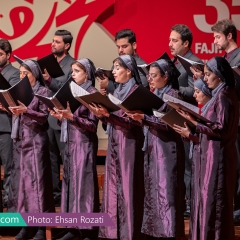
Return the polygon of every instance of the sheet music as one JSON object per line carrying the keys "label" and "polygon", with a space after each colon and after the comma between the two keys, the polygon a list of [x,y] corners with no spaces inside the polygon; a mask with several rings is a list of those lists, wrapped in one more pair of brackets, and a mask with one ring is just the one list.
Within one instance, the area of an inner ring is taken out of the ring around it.
{"label": "sheet music", "polygon": [[110,93],[108,95],[109,100],[116,105],[121,105],[122,101],[115,97]]}
{"label": "sheet music", "polygon": [[158,112],[157,110],[153,110],[153,113],[155,117],[161,118],[166,114],[164,113]]}
{"label": "sheet music", "polygon": [[79,97],[91,94],[84,89],[78,85],[74,82],[72,81],[70,84],[70,88],[72,93],[74,97]]}
{"label": "sheet music", "polygon": [[198,114],[199,114],[199,108],[193,105],[178,99],[171,96],[167,94],[164,94],[163,97],[164,102],[170,101],[168,102],[178,103],[193,111]]}

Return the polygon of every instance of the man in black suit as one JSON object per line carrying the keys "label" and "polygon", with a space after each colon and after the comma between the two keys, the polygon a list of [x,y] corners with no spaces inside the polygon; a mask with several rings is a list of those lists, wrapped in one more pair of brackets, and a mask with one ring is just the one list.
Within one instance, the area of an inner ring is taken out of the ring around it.
{"label": "man in black suit", "polygon": [[[189,59],[193,61],[202,63],[202,61],[192,53],[191,48],[193,38],[191,30],[185,25],[181,24],[177,24],[172,27],[169,39],[169,46],[171,53],[173,56],[175,65],[181,74],[178,79],[179,83],[179,90],[183,98],[183,100],[196,105],[197,103],[193,97],[194,91],[194,81],[192,77],[190,77],[182,65],[177,59],[177,54],[185,58]],[[191,188],[191,177],[192,159],[189,158],[190,144],[184,141],[185,155],[185,169],[184,180],[186,188],[186,210],[184,215],[187,219],[190,215]]]}
{"label": "man in black suit", "polygon": [[[4,176],[3,187],[5,191],[4,190],[3,199],[4,201],[3,204],[5,208],[7,206],[9,186],[10,175],[11,171],[12,157],[12,150],[13,144],[12,146],[11,131],[11,119],[4,111],[0,111],[0,156],[2,164],[4,167]],[[0,39],[0,72],[4,77],[10,84],[10,85],[14,85],[16,83],[20,80],[19,75],[19,71],[17,68],[13,67],[9,60],[10,60],[11,55],[12,51],[12,48],[8,40],[4,39]]]}
{"label": "man in black suit", "polygon": [[[240,66],[240,47],[238,47],[237,42],[237,30],[235,25],[233,21],[229,19],[219,20],[215,25],[213,25],[211,29],[212,29],[214,36],[214,42],[218,49],[224,50],[226,52],[224,56],[231,66],[232,67],[236,66]],[[234,201],[234,220],[235,224],[240,224],[240,123],[238,127],[238,132],[236,144],[238,157],[238,162],[237,175],[235,192]],[[240,83],[237,78],[236,80],[235,78],[237,95],[238,96],[238,100],[240,103]]]}
{"label": "man in black suit", "polygon": [[[43,74],[44,79],[50,90],[52,90],[55,94],[71,76],[72,71],[71,70],[71,64],[76,60],[70,56],[69,53],[73,38],[70,32],[66,30],[57,30],[55,33],[52,44],[52,53],[56,55],[57,60],[65,75],[57,78],[51,78],[47,71],[45,69],[45,74]],[[50,155],[52,168],[53,188],[54,194],[54,198],[56,206],[60,205],[61,196],[60,177],[60,162],[63,161],[64,151],[64,143],[60,142],[60,138],[61,130],[60,126],[57,124],[57,119],[49,115],[48,121],[50,126],[48,131],[50,146]]]}
{"label": "man in black suit", "polygon": [[[118,51],[119,56],[126,54],[133,56],[136,61],[137,65],[139,65],[146,64],[146,63],[142,58],[141,59],[137,53],[137,47],[136,36],[134,32],[132,30],[128,29],[123,29],[116,33],[115,37],[115,41]],[[118,84],[112,81],[110,81],[106,76],[104,80],[102,80],[98,78],[97,79],[100,85],[100,92],[103,94],[109,93],[113,93],[116,88]],[[144,75],[139,71],[139,73],[141,80],[143,86],[148,87],[148,82],[146,76]]]}

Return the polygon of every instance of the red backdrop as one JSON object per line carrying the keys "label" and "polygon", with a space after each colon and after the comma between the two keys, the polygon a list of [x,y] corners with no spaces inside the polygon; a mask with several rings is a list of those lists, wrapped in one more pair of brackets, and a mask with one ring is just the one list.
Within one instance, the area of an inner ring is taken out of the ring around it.
{"label": "red backdrop", "polygon": [[[171,26],[175,24],[180,23],[188,25],[192,31],[194,39],[192,49],[200,58],[204,60],[223,53],[219,53],[213,46],[213,35],[209,27],[219,20],[225,18],[230,18],[234,20],[239,31],[240,29],[240,0],[201,0],[197,1],[183,0],[174,0],[170,1],[160,0],[97,0],[88,3],[84,0],[61,0],[68,3],[68,7],[61,13],[57,16],[56,11],[60,0],[54,3],[52,10],[45,24],[38,33],[26,42],[25,44],[14,49],[14,53],[22,58],[41,57],[49,54],[51,41],[47,44],[39,44],[48,31],[53,22],[56,20],[56,29],[67,23],[82,17],[87,16],[82,27],[78,30],[77,39],[74,51],[74,58],[79,57],[78,54],[84,35],[93,22],[99,22],[108,32],[114,36],[117,31],[124,28],[131,28],[137,34],[138,51],[139,53],[148,63],[154,60],[165,51],[169,52],[168,42]],[[8,16],[0,10],[0,18],[9,18],[13,27],[13,34],[9,35],[0,28],[0,37],[10,39],[15,39],[25,33],[31,25],[34,19],[34,13],[31,9],[31,5],[34,5],[36,0],[25,0],[30,6],[22,6],[19,4],[12,8]],[[20,20],[20,11],[24,16],[24,20]]]}

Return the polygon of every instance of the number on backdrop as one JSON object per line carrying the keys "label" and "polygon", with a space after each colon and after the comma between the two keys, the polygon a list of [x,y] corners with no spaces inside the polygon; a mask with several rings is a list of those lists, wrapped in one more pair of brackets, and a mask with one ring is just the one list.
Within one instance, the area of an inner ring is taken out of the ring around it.
{"label": "number on backdrop", "polygon": [[[225,3],[220,0],[206,0],[206,6],[210,6],[215,8],[217,12],[217,17],[216,22],[223,19],[231,18],[234,22],[238,30],[240,31],[240,14],[232,14],[230,17],[230,12],[228,7]],[[194,16],[194,21],[197,28],[203,32],[207,33],[211,33],[211,27],[215,24],[208,24],[206,20],[206,15],[202,14],[197,14],[195,15]],[[240,6],[240,0],[232,0],[232,6]]]}

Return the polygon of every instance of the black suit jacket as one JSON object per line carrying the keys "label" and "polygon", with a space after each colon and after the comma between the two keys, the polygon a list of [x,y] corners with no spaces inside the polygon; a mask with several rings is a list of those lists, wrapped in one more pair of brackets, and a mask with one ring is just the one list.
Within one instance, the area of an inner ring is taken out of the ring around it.
{"label": "black suit jacket", "polygon": [[[186,101],[196,105],[196,102],[194,98],[193,99],[194,89],[194,82],[193,78],[189,76],[184,68],[180,62],[179,62],[175,65],[181,74],[178,79],[179,85],[179,90],[183,97],[184,101]],[[198,57],[193,54],[191,50],[190,50],[183,56],[186,58],[196,62],[203,63]]]}
{"label": "black suit jacket", "polygon": [[[49,88],[53,93],[56,93],[71,76],[72,73],[71,66],[72,63],[76,61],[74,60],[76,59],[72,58],[68,53],[62,60],[60,63],[60,67],[61,67],[64,73],[64,75],[60,77],[56,78],[52,78]],[[56,130],[60,130],[60,126],[57,124],[58,120],[50,115],[49,114],[48,121],[51,128]]]}
{"label": "black suit jacket", "polygon": [[[109,83],[106,90],[107,90],[107,93],[109,93],[113,94],[114,90],[117,88],[118,84],[118,83],[111,81],[109,81]],[[146,77],[139,71],[138,70],[141,80],[142,84],[144,87],[148,87],[148,82]],[[140,58],[138,54],[137,54],[133,56],[136,61],[137,65],[147,64],[146,63],[142,58]]]}
{"label": "black suit jacket", "polygon": [[[17,68],[13,67],[11,63],[9,63],[1,72],[1,73],[4,77],[10,84],[10,85],[14,85],[15,84],[20,80],[20,76],[19,71]],[[3,111],[0,111],[0,132],[11,132],[11,119],[7,113]]]}

